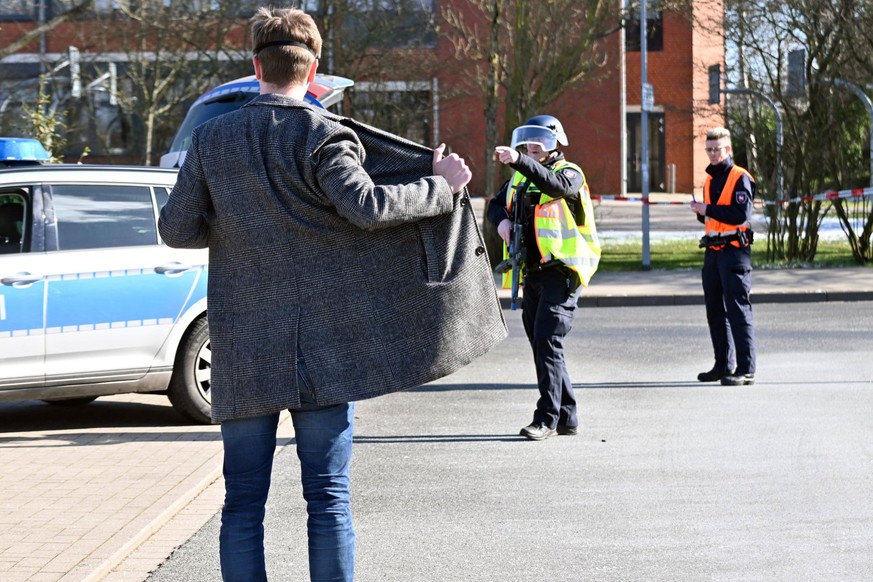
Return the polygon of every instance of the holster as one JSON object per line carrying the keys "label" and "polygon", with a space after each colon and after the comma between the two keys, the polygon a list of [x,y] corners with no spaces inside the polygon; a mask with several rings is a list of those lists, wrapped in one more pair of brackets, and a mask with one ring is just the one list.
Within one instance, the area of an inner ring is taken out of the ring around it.
{"label": "holster", "polygon": [[702,237],[699,242],[699,248],[721,248],[734,241],[738,242],[740,247],[743,248],[753,244],[754,236],[754,232],[750,229],[745,231],[740,231],[726,236],[716,235],[707,235]]}

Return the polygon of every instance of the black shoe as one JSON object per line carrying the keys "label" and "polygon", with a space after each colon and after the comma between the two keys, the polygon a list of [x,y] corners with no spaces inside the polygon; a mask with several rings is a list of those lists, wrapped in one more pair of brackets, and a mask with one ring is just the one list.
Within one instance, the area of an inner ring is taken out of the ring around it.
{"label": "black shoe", "polygon": [[713,382],[721,380],[724,377],[731,375],[733,371],[718,368],[714,367],[714,368],[706,372],[699,373],[697,377],[698,381],[703,382]]}
{"label": "black shoe", "polygon": [[558,425],[556,431],[558,435],[574,436],[579,434],[578,427],[574,426]]}
{"label": "black shoe", "polygon": [[721,384],[725,386],[732,386],[753,385],[755,382],[754,374],[732,374],[730,375],[726,375],[721,378]]}
{"label": "black shoe", "polygon": [[550,428],[540,421],[539,423],[533,423],[521,429],[519,434],[531,440],[544,440],[556,434],[556,430]]}

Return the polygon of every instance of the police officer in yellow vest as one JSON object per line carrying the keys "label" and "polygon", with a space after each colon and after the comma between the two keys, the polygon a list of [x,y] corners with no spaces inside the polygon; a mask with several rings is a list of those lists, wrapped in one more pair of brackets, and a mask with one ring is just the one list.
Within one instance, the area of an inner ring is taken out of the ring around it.
{"label": "police officer in yellow vest", "polygon": [[[496,227],[504,243],[505,257],[512,230],[513,205],[525,204],[527,219],[523,225],[525,252],[523,280],[522,319],[533,353],[540,396],[531,423],[519,432],[530,440],[542,440],[555,435],[577,435],[579,425],[576,399],[564,358],[563,340],[571,328],[580,288],[588,283],[600,259],[600,247],[593,218],[593,209],[584,175],[578,165],[566,161],[557,144],[569,145],[560,121],[550,115],[537,115],[513,131],[511,147],[498,146],[494,157],[516,171],[488,206],[488,218]],[[526,154],[516,150],[525,145]]]}
{"label": "police officer in yellow vest", "polygon": [[697,375],[700,382],[720,381],[724,385],[753,385],[756,368],[756,345],[750,293],[751,287],[751,253],[752,233],[750,224],[756,185],[750,173],[733,163],[730,132],[722,126],[707,132],[705,146],[710,163],[706,170],[708,176],[705,183],[703,202],[691,202],[691,208],[705,225],[706,233],[700,244],[705,248],[702,280],[707,318],[715,359],[713,369]]}

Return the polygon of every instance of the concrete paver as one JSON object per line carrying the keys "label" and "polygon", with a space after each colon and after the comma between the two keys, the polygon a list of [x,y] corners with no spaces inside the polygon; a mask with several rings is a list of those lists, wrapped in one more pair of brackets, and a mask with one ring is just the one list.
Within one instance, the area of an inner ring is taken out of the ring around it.
{"label": "concrete paver", "polygon": [[[45,580],[54,581],[142,580],[176,547],[198,530],[222,505],[220,429],[216,426],[187,425],[170,407],[162,395],[121,395],[103,398],[82,408],[61,408],[33,402],[4,404],[0,411],[0,488],[4,493],[0,502],[0,579],[9,582]],[[284,420],[280,432],[285,443],[289,437]],[[82,417],[77,427],[76,416]]]}

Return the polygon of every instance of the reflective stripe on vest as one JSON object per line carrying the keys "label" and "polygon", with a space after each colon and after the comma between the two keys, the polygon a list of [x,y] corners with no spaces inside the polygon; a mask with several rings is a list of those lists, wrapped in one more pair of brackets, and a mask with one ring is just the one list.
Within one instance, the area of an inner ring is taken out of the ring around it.
{"label": "reflective stripe on vest", "polygon": [[[746,170],[738,166],[732,166],[725,184],[715,204],[724,206],[731,204],[731,200],[736,186],[743,175],[747,175],[751,178],[751,174]],[[716,236],[729,236],[741,231],[746,232],[749,228],[749,224],[737,225],[727,224],[706,216],[705,223],[706,234]],[[710,189],[712,180],[712,176],[708,176],[704,185],[703,200],[706,205],[712,204]],[[740,243],[736,240],[729,243],[740,249]],[[723,247],[712,247],[717,250]]]}

